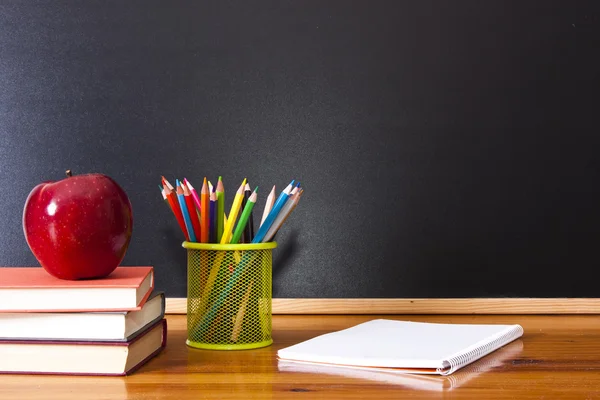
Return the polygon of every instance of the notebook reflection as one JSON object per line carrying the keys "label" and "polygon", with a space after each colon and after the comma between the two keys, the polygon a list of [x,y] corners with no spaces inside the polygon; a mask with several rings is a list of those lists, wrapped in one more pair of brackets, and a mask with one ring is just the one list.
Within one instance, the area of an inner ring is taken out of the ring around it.
{"label": "notebook reflection", "polygon": [[323,374],[347,378],[360,379],[387,384],[399,385],[418,390],[451,390],[459,387],[475,379],[483,373],[492,373],[519,356],[523,348],[523,341],[518,339],[477,361],[448,376],[424,375],[398,372],[393,369],[378,369],[357,367],[337,366],[286,361],[278,360],[278,371],[286,373],[302,373]]}

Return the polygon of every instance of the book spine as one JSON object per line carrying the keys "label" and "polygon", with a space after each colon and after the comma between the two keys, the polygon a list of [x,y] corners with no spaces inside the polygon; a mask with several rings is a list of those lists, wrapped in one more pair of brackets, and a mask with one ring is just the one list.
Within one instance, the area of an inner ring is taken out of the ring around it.
{"label": "book spine", "polygon": [[438,368],[437,372],[442,375],[449,375],[461,368],[483,357],[501,347],[513,341],[523,335],[523,329],[520,325],[516,325],[482,343],[475,346],[462,353],[457,354],[444,361],[444,368]]}

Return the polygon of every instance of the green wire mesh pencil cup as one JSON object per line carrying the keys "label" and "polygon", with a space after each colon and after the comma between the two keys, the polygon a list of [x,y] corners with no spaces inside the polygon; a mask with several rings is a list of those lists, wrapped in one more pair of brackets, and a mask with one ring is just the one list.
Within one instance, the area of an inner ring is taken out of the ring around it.
{"label": "green wire mesh pencil cup", "polygon": [[192,347],[216,350],[240,350],[264,347],[272,344],[271,329],[272,277],[272,250],[278,245],[274,242],[251,244],[221,244],[183,242],[183,247],[187,249],[188,260],[187,297],[187,345]]}

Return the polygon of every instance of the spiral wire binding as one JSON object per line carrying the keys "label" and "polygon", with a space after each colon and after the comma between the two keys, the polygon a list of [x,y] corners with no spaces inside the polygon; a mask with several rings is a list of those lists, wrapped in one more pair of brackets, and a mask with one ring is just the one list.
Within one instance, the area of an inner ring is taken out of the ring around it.
{"label": "spiral wire binding", "polygon": [[521,336],[523,333],[523,328],[519,325],[516,326],[501,334],[496,338],[482,345],[477,346],[471,350],[449,358],[450,359],[443,361],[444,367],[436,369],[442,375],[449,375],[461,368],[483,357],[496,349],[501,347]]}

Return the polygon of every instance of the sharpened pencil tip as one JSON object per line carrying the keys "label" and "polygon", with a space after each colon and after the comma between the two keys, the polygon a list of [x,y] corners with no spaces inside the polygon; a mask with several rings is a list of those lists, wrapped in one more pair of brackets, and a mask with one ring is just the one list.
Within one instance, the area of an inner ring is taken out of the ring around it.
{"label": "sharpened pencil tip", "polygon": [[222,179],[221,175],[220,177],[219,175],[218,180],[221,181]]}
{"label": "sharpened pencil tip", "polygon": [[179,186],[180,184],[180,183],[179,179],[176,179],[176,186]]}

